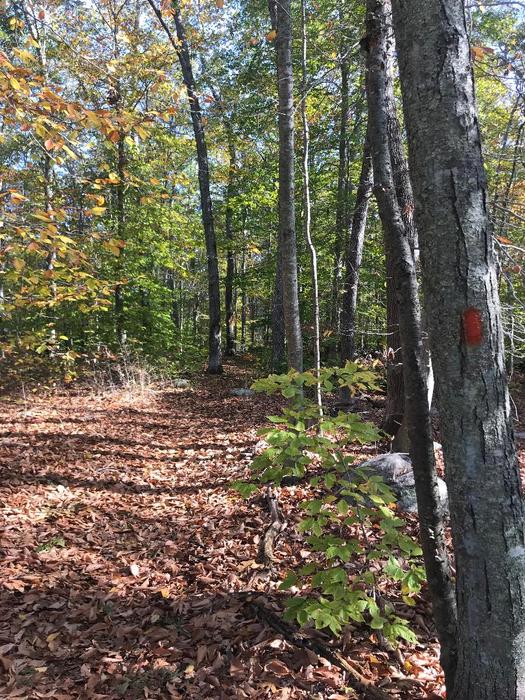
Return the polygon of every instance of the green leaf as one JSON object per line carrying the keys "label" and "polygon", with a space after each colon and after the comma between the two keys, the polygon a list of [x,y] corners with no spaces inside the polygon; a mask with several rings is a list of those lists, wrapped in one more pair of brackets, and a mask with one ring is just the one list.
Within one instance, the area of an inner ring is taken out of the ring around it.
{"label": "green leaf", "polygon": [[231,488],[232,488],[245,498],[249,497],[255,492],[259,490],[259,485],[247,482],[239,481],[235,481],[231,483]]}
{"label": "green leaf", "polygon": [[299,577],[293,572],[289,572],[285,578],[282,582],[279,587],[280,590],[287,590],[294,586],[296,586],[299,581]]}
{"label": "green leaf", "polygon": [[381,616],[372,617],[372,618],[370,622],[370,627],[373,629],[383,629],[385,623],[385,619]]}

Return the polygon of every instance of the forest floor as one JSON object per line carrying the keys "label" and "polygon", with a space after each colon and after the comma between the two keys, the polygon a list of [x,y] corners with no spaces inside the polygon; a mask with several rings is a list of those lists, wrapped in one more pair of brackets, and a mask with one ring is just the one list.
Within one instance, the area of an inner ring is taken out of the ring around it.
{"label": "forest floor", "polygon": [[[282,507],[290,524],[276,551],[278,561],[267,569],[256,563],[259,540],[270,520],[262,497],[245,500],[229,488],[229,481],[246,477],[265,417],[277,410],[279,400],[263,396],[233,397],[230,388],[250,385],[250,361],[227,366],[224,377],[200,377],[183,389],[162,385],[135,391],[123,389],[98,393],[76,388],[48,393],[12,394],[1,401],[0,463],[2,479],[0,501],[3,530],[0,536],[0,698],[217,698],[336,699],[363,697],[351,690],[348,675],[317,653],[300,645],[273,624],[283,608],[283,595],[277,588],[285,573],[307,554],[301,548],[302,537],[292,525],[301,518],[297,505],[309,488],[300,484],[281,489]],[[394,698],[443,698],[443,688],[427,601],[424,594],[411,614],[419,645],[402,645],[397,655],[383,648],[370,630],[351,629],[336,643],[322,632],[306,631],[306,635],[328,647],[339,650],[363,676]]]}

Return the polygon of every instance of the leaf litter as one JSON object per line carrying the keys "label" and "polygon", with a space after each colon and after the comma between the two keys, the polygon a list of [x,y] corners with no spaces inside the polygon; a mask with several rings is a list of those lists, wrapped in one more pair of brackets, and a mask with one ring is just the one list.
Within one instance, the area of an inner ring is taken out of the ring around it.
{"label": "leaf litter", "polygon": [[[201,377],[191,387],[175,388],[164,385],[134,397],[119,391],[101,395],[75,389],[23,399],[13,395],[2,400],[4,421],[0,433],[1,487],[0,697],[11,698],[174,698],[229,700],[234,698],[321,699],[357,698],[343,670],[308,648],[298,647],[255,612],[252,602],[280,617],[286,595],[277,588],[287,572],[308,555],[302,536],[291,525],[275,550],[278,559],[269,569],[257,564],[258,545],[269,519],[262,497],[245,500],[228,487],[231,481],[246,478],[258,441],[257,430],[278,407],[278,398],[231,396],[231,387],[250,384],[249,370],[237,363],[227,366],[227,377]],[[398,652],[385,648],[369,630],[350,625],[338,641],[312,628],[302,632],[347,658],[360,673],[394,698],[444,698],[444,689],[428,602],[423,594],[413,609],[406,609],[419,640],[418,646],[402,644]],[[298,504],[309,492],[307,483],[281,488],[281,506],[290,525],[301,519]]]}

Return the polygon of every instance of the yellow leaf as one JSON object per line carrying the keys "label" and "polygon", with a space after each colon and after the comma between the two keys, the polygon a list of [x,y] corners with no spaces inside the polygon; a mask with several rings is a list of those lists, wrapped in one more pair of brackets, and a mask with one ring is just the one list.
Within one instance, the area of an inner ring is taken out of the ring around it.
{"label": "yellow leaf", "polygon": [[76,160],[78,157],[67,145],[63,144],[62,147],[63,150],[71,157]]}
{"label": "yellow leaf", "polygon": [[22,270],[25,266],[25,262],[22,259],[16,258],[14,259],[13,260],[13,265],[14,269],[18,272]]}
{"label": "yellow leaf", "polygon": [[98,129],[101,125],[101,121],[97,114],[94,112],[90,110],[85,110],[85,116],[88,123],[92,126]]}
{"label": "yellow leaf", "polygon": [[11,201],[14,203],[19,203],[25,201],[27,201],[27,197],[17,192],[10,192]]}
{"label": "yellow leaf", "polygon": [[276,39],[277,35],[277,31],[274,29],[271,30],[271,31],[266,34],[266,39],[269,41],[273,41]]}
{"label": "yellow leaf", "polygon": [[170,594],[170,592],[168,588],[163,588],[159,591],[161,595],[161,596],[166,599],[169,598]]}
{"label": "yellow leaf", "polygon": [[34,60],[34,56],[28,51],[24,49],[16,48],[14,51],[17,55],[20,58],[24,61],[32,61]]}
{"label": "yellow leaf", "polygon": [[19,82],[16,78],[12,77],[9,80],[10,83],[12,87],[16,90],[20,90],[21,88],[21,86]]}
{"label": "yellow leaf", "polygon": [[159,185],[161,181],[154,177],[153,177],[151,178],[150,179],[150,183],[153,185]]}
{"label": "yellow leaf", "polygon": [[103,215],[106,211],[106,207],[104,207],[96,206],[89,210],[88,211],[94,215],[97,216]]}
{"label": "yellow leaf", "polygon": [[32,214],[33,218],[46,222],[48,222],[52,221],[51,217],[47,214],[44,212],[40,212],[38,213]]}

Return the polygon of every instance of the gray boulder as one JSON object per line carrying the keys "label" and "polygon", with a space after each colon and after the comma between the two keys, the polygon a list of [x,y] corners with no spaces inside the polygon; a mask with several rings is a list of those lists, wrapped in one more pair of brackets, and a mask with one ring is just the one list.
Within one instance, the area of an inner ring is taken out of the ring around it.
{"label": "gray boulder", "polygon": [[[371,476],[380,476],[397,497],[398,506],[401,511],[413,513],[417,511],[417,505],[414,476],[411,461],[409,455],[404,453],[388,453],[371,458],[358,466],[366,469]],[[438,485],[441,514],[448,514],[448,493],[446,483],[438,477]]]}
{"label": "gray boulder", "polygon": [[255,393],[252,389],[244,388],[235,388],[230,390],[230,395],[238,397],[251,397],[255,395]]}
{"label": "gray boulder", "polygon": [[186,379],[181,378],[177,378],[172,380],[172,386],[175,388],[189,388],[190,386],[190,381]]}

